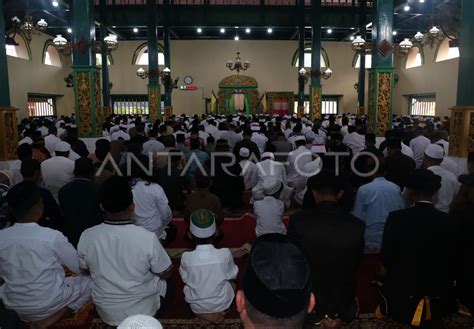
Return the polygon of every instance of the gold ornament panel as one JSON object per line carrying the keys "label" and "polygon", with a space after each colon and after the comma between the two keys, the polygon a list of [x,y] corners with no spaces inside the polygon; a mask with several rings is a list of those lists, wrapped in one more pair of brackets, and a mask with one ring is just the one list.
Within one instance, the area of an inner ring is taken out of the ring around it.
{"label": "gold ornament panel", "polygon": [[375,73],[370,73],[369,76],[368,97],[368,104],[367,119],[367,123],[368,131],[373,132],[373,123],[374,121],[373,116],[376,109],[374,106],[374,102],[375,82]]}
{"label": "gold ornament panel", "polygon": [[93,136],[92,121],[92,94],[90,82],[90,72],[84,71],[76,72],[76,79],[75,84],[77,109],[79,121],[79,136]]}
{"label": "gold ornament panel", "polygon": [[150,118],[153,122],[161,117],[160,113],[161,111],[160,106],[161,106],[160,102],[160,98],[159,94],[160,90],[159,86],[148,86],[149,112]]}
{"label": "gold ornament panel", "polygon": [[4,161],[14,159],[16,158],[16,150],[18,146],[18,139],[17,122],[16,113],[17,109],[10,107],[0,108],[0,161]]}
{"label": "gold ornament panel", "polygon": [[94,72],[94,84],[95,102],[96,116],[95,114],[96,126],[96,134],[97,136],[101,136],[102,132],[102,126],[104,122],[104,112],[102,106],[101,87],[100,80],[100,76],[99,72]]}
{"label": "gold ornament panel", "polygon": [[313,120],[321,118],[322,97],[322,88],[318,87],[310,87],[311,97],[311,119]]}
{"label": "gold ornament panel", "polygon": [[378,76],[377,110],[376,117],[376,135],[383,136],[387,130],[391,129],[391,114],[392,94],[393,88],[392,84],[393,78],[393,73],[384,72],[386,73],[379,73]]}
{"label": "gold ornament panel", "polygon": [[222,80],[221,81],[218,86],[220,88],[234,88],[245,87],[250,88],[248,87],[258,88],[258,84],[255,78],[243,75],[232,75],[227,77]]}

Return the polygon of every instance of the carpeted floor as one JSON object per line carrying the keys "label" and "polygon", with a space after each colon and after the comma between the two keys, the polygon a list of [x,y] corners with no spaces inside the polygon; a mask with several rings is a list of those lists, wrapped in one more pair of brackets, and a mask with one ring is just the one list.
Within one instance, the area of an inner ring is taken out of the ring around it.
{"label": "carpeted floor", "polygon": [[[178,229],[178,237],[167,247],[167,251],[171,258],[174,266],[173,277],[176,287],[173,302],[168,308],[160,319],[165,329],[172,329],[176,328],[185,329],[204,328],[194,322],[191,310],[184,300],[183,289],[183,284],[179,275],[180,260],[182,253],[193,248],[192,243],[185,237],[186,225],[181,216],[172,220]],[[374,329],[411,328],[386,319],[378,320],[372,315],[376,305],[376,299],[375,292],[371,285],[378,260],[378,254],[365,254],[359,270],[357,293],[361,315],[358,319],[349,324],[344,325],[340,328],[355,329]],[[227,217],[222,228],[224,239],[215,244],[219,248],[225,247],[231,249],[236,263],[239,268],[239,273],[236,283],[239,288],[250,249],[250,245],[255,239],[255,220],[252,214],[247,213],[237,217],[237,214],[232,214],[236,217]],[[72,319],[63,320],[55,325],[53,329],[108,329],[112,328],[103,323],[98,317],[91,303],[85,310]],[[205,327],[211,329],[238,329],[243,328],[233,303],[224,323]],[[445,329],[474,329],[474,323],[471,319],[460,316],[455,316],[447,319]],[[285,224],[289,217],[285,216]]]}

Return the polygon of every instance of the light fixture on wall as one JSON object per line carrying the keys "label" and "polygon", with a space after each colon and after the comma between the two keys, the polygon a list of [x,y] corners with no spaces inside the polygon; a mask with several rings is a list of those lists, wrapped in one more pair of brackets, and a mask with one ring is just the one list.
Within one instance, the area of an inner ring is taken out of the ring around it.
{"label": "light fixture on wall", "polygon": [[166,67],[160,72],[161,83],[163,84],[166,93],[170,92],[178,86],[179,78],[173,79],[171,76],[171,72],[170,68]]}
{"label": "light fixture on wall", "polygon": [[141,66],[137,71],[136,73],[138,77],[142,78],[143,79],[149,78],[148,77],[148,71],[144,70]]}
{"label": "light fixture on wall", "polygon": [[58,34],[53,40],[53,45],[59,53],[60,53],[66,56],[70,56],[72,53],[72,44],[64,37],[60,34]]}
{"label": "light fixture on wall", "polygon": [[366,45],[366,41],[359,35],[352,41],[352,46],[353,50],[358,51],[362,50],[365,46]]}
{"label": "light fixture on wall", "polygon": [[240,52],[237,52],[237,55],[235,60],[234,61],[230,60],[226,63],[226,66],[229,70],[234,71],[234,70],[237,71],[237,74],[240,74],[240,71],[246,71],[250,66],[251,65],[249,61],[247,60],[243,62],[242,61],[240,57]]}
{"label": "light fixture on wall", "polygon": [[110,52],[114,51],[118,49],[118,42],[117,35],[113,34],[110,34],[103,39],[107,47],[108,52]]}
{"label": "light fixture on wall", "polygon": [[407,54],[411,51],[413,47],[413,43],[411,42],[409,38],[405,38],[402,42],[400,42],[399,46],[402,52],[402,53]]}
{"label": "light fixture on wall", "polygon": [[309,80],[309,79],[312,75],[319,76],[324,79],[326,80],[332,77],[333,71],[329,68],[327,68],[323,71],[316,71],[308,72],[305,68],[301,68],[299,71],[299,76],[298,78],[300,82],[303,82],[303,84],[307,84]]}
{"label": "light fixture on wall", "polygon": [[14,39],[17,34],[23,32],[27,40],[30,41],[32,40],[32,35],[36,32],[43,32],[47,30],[48,24],[45,19],[42,18],[34,24],[33,17],[27,13],[25,17],[23,25],[21,21],[16,15],[11,20],[11,27],[8,33],[6,33],[6,38],[9,39],[9,38]]}

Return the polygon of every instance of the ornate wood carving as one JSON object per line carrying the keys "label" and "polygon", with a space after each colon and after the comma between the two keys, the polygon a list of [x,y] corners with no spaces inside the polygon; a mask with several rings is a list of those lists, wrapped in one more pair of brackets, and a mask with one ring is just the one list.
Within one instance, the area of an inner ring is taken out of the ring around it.
{"label": "ornate wood carving", "polygon": [[149,84],[148,89],[149,112],[151,120],[154,121],[161,117],[160,100],[160,86],[155,86],[150,85]]}
{"label": "ornate wood carving", "polygon": [[17,122],[16,113],[17,109],[10,107],[0,108],[0,161],[4,161],[9,160],[16,158],[16,149],[18,145],[18,139]]}
{"label": "ornate wood carving", "polygon": [[89,136],[93,135],[92,122],[92,99],[90,79],[90,73],[86,71],[80,71],[76,73],[76,83],[75,81],[77,109],[79,120],[79,136]]}
{"label": "ornate wood carving", "polygon": [[257,81],[253,78],[248,76],[242,75],[232,75],[225,78],[219,83],[218,102],[218,111],[221,115],[226,113],[226,103],[228,98],[232,93],[237,92],[243,93],[247,97],[247,93],[251,93],[251,112],[256,114],[259,97],[258,99],[258,85]]}
{"label": "ornate wood carving", "polygon": [[450,156],[466,157],[470,151],[474,151],[474,106],[456,107],[451,108],[451,119],[449,151]]}
{"label": "ornate wood carving", "polygon": [[367,122],[368,131],[373,132],[373,125],[374,119],[373,121],[374,112],[376,109],[374,107],[374,99],[375,79],[375,73],[370,73],[369,76],[368,97],[368,101]]}
{"label": "ornate wood carving", "polygon": [[377,135],[382,136],[385,134],[385,131],[389,130],[391,126],[391,113],[392,91],[393,87],[392,85],[393,77],[393,73],[384,72],[378,74],[377,99],[376,126],[376,131]]}
{"label": "ornate wood carving", "polygon": [[101,96],[101,90],[100,75],[98,71],[97,71],[93,73],[94,81],[94,93],[95,101],[96,117],[95,115],[96,123],[96,134],[97,136],[101,136],[102,132],[102,126],[104,122],[104,112],[102,107],[101,104],[102,97]]}
{"label": "ornate wood carving", "polygon": [[256,80],[252,77],[247,76],[243,75],[232,75],[223,79],[219,84],[219,88],[237,88],[241,87],[254,88],[258,88],[258,84]]}
{"label": "ornate wood carving", "polygon": [[311,86],[310,88],[311,94],[311,120],[318,119],[321,117],[322,97],[322,91],[321,87],[315,87]]}

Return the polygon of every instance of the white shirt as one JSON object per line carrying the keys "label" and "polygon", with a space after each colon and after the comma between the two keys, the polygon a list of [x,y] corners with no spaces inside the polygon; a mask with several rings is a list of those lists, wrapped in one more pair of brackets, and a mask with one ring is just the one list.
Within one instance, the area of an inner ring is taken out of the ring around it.
{"label": "white shirt", "polygon": [[287,175],[288,185],[291,187],[296,187],[298,180],[301,175],[300,174],[303,170],[304,165],[312,161],[312,156],[311,152],[304,146],[299,146],[297,149],[289,153],[288,158],[288,168]]}
{"label": "white shirt", "polygon": [[346,125],[347,126],[343,126],[340,130],[340,132],[343,137],[347,135],[348,133],[348,126]]}
{"label": "white shirt", "polygon": [[445,154],[447,155],[449,151],[449,142],[443,139],[439,139],[441,140],[438,140],[435,144],[441,145],[444,149]]}
{"label": "white shirt", "polygon": [[242,140],[242,136],[234,131],[225,131],[220,135],[220,139],[224,139],[228,141],[230,151],[232,151],[236,143]]}
{"label": "white shirt", "polygon": [[198,132],[199,134],[199,139],[200,137],[203,141],[205,146],[206,144],[207,146],[207,139],[209,136],[210,135],[206,132],[204,131],[200,131]]}
{"label": "white shirt", "polygon": [[295,193],[294,198],[297,203],[301,205],[303,204],[304,196],[307,190],[307,182],[308,178],[315,175],[321,171],[323,166],[321,158],[319,157],[314,160],[308,163],[303,166],[302,171],[306,175],[300,175],[298,179],[297,183],[295,187]]}
{"label": "white shirt", "polygon": [[268,139],[264,134],[260,134],[260,133],[255,132],[252,134],[251,141],[253,142],[258,146],[260,153],[263,153],[265,150],[266,143],[268,140]]}
{"label": "white shirt", "polygon": [[37,131],[40,131],[41,132],[41,136],[43,137],[47,135],[49,130],[46,126],[42,126],[38,128],[37,127]]}
{"label": "white shirt", "polygon": [[352,133],[348,134],[343,138],[343,142],[346,146],[350,147],[353,152],[354,155],[364,150],[365,148],[365,136],[355,132]]}
{"label": "white shirt", "polygon": [[239,163],[242,169],[242,174],[244,179],[245,189],[247,190],[251,190],[258,182],[258,174],[257,169],[258,171],[256,164],[250,161],[245,159],[246,160],[241,160]]}
{"label": "white shirt", "polygon": [[161,186],[155,183],[150,183],[138,179],[132,187],[133,198],[135,205],[135,210],[132,218],[135,224],[144,228],[151,232],[155,233],[159,239],[164,239],[166,236],[165,228],[170,222],[172,218],[172,213],[168,203],[169,203],[165,193]]}
{"label": "white shirt", "polygon": [[121,138],[126,141],[129,141],[130,139],[130,135],[127,133],[121,130],[120,130],[111,134],[111,141],[119,140],[119,138]]}
{"label": "white shirt", "polygon": [[167,283],[156,275],[162,273],[170,268],[172,262],[154,233],[132,224],[123,223],[110,224],[103,223],[88,229],[82,233],[78,246],[80,269],[90,270],[92,281],[92,299],[102,320],[112,326],[116,326],[127,317],[132,315],[141,314],[153,316],[160,307],[160,296],[165,296]]}
{"label": "white shirt", "polygon": [[282,221],[285,205],[284,207],[284,202],[271,196],[265,196],[262,200],[258,200],[254,202],[254,212],[256,219],[256,236],[258,237],[265,234],[276,233],[282,234],[286,234],[286,228]]}
{"label": "white shirt", "polygon": [[212,125],[208,125],[205,127],[205,131],[209,134],[211,135],[216,139],[217,134],[216,133],[218,132],[218,128],[216,126]]}
{"label": "white shirt", "polygon": [[416,163],[416,168],[420,168],[424,158],[424,153],[427,147],[427,146],[431,144],[431,141],[427,138],[422,135],[420,135],[410,141],[410,147],[413,151],[413,157]]}
{"label": "white shirt", "polygon": [[12,226],[0,231],[0,276],[5,280],[5,284],[0,288],[0,297],[7,307],[15,310],[23,320],[35,321],[47,318],[62,308],[69,305],[73,299],[77,297],[78,291],[74,291],[76,287],[66,280],[63,265],[79,275],[79,264],[77,252],[64,235],[58,231],[40,226],[36,223],[17,223]]}
{"label": "white shirt", "polygon": [[12,174],[13,178],[13,182],[12,186],[13,186],[23,181],[24,180],[22,175],[21,172],[21,167],[22,161],[20,160],[12,160],[14,161],[10,163],[10,170]]}
{"label": "white shirt", "polygon": [[161,151],[165,148],[164,144],[155,139],[150,139],[150,140],[144,143],[143,145],[143,149],[142,154],[146,155],[148,156],[150,152],[153,154],[153,158],[154,157],[158,156],[155,154]]}
{"label": "white shirt", "polygon": [[217,249],[212,245],[198,245],[194,251],[183,253],[181,260],[181,266],[179,270],[181,276],[184,284],[184,293],[186,302],[190,304],[191,310],[196,314],[215,313],[225,311],[231,306],[235,293],[229,280],[235,280],[238,273],[238,268],[235,264],[229,249],[225,248],[221,249]]}
{"label": "white shirt", "polygon": [[451,203],[459,188],[460,187],[455,175],[447,170],[439,166],[433,166],[426,168],[441,177],[441,187],[439,191],[435,195],[433,199],[433,203],[435,208],[446,213],[449,213],[449,208]]}
{"label": "white shirt", "polygon": [[25,144],[26,143],[30,145],[33,144],[33,140],[29,137],[25,137],[19,141],[19,145]]}
{"label": "white shirt", "polygon": [[[401,144],[402,148],[401,150],[402,154],[403,154],[412,158],[413,159],[414,157],[412,149],[408,146],[402,142]],[[386,156],[388,155],[387,148],[385,148],[383,154],[384,152],[384,157],[388,157]]]}
{"label": "white shirt", "polygon": [[58,137],[52,134],[48,134],[44,139],[45,145],[45,147],[49,152],[52,156],[54,153],[54,149],[57,143],[61,141]]}
{"label": "white shirt", "polygon": [[258,184],[262,184],[265,177],[273,176],[280,180],[285,186],[287,183],[286,173],[284,165],[282,163],[268,159],[255,164],[257,165]]}
{"label": "white shirt", "polygon": [[51,158],[46,160],[41,163],[41,170],[43,181],[44,187],[50,191],[57,202],[58,200],[58,193],[59,189],[74,179],[74,171],[75,163],[71,160],[62,156],[54,156]]}
{"label": "white shirt", "polygon": [[71,161],[76,161],[76,160],[81,158],[81,156],[74,151],[72,150],[69,151],[68,159],[73,160]]}
{"label": "white shirt", "polygon": [[454,161],[447,157],[444,157],[444,158],[441,164],[439,165],[443,168],[449,171],[455,175],[457,178],[458,174],[458,167]]}

